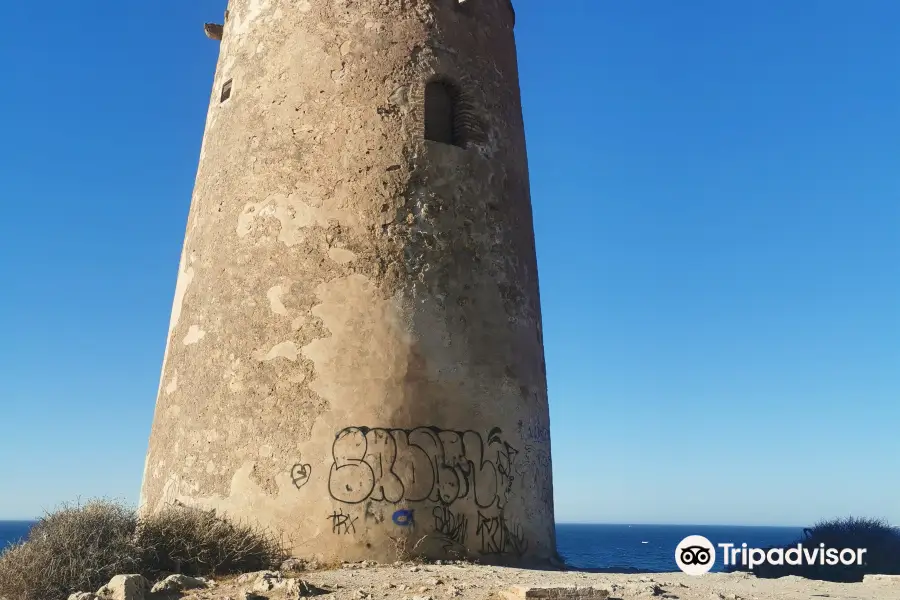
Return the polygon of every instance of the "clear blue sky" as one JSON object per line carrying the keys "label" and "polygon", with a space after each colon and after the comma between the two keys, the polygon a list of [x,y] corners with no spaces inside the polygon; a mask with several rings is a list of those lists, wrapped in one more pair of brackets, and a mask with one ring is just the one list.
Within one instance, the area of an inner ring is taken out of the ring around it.
{"label": "clear blue sky", "polygon": [[[852,514],[885,517],[900,525],[900,125],[900,4],[894,0],[745,2],[683,1],[517,0],[517,29],[545,322],[558,519],[564,521],[805,525],[822,517]],[[0,267],[0,518],[30,517],[65,500],[103,495],[136,502],[217,47],[202,34],[202,23],[222,17],[224,1],[80,2],[46,0],[5,5],[0,82],[0,204],[3,210]]]}

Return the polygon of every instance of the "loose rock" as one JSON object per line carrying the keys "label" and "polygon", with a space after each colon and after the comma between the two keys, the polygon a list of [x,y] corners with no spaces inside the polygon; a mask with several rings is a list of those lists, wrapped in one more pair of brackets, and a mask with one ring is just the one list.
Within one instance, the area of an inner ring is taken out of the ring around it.
{"label": "loose rock", "polygon": [[656,596],[661,596],[666,592],[659,584],[642,580],[640,583],[629,583],[626,587],[631,593],[643,595]]}
{"label": "loose rock", "polygon": [[280,572],[276,571],[271,571],[267,572],[262,572],[258,574],[252,588],[252,591],[257,592],[268,592],[278,588],[282,588],[286,586],[288,581],[293,581],[291,580],[286,580]]}
{"label": "loose rock", "polygon": [[96,594],[101,600],[144,600],[145,596],[150,588],[149,582],[142,576],[134,574],[128,575],[119,575],[112,578],[108,584],[100,588]]}
{"label": "loose rock", "polygon": [[207,581],[197,578],[191,577],[181,574],[176,574],[168,577],[154,585],[151,590],[152,593],[176,593],[188,590],[208,587]]}
{"label": "loose rock", "polygon": [[247,583],[264,577],[273,578],[279,578],[283,575],[278,571],[259,571],[257,572],[246,573],[241,575],[237,578],[237,583]]}
{"label": "loose rock", "polygon": [[317,596],[331,593],[330,591],[316,586],[306,581],[299,579],[288,579],[279,587],[284,588],[287,598],[303,598]]}

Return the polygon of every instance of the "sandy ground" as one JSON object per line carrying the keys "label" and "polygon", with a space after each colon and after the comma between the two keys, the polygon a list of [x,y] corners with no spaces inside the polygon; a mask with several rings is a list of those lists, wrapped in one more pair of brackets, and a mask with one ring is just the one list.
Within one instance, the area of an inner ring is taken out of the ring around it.
{"label": "sandy ground", "polygon": [[286,586],[290,578],[300,579],[332,593],[319,597],[323,600],[501,600],[501,591],[516,586],[573,586],[609,589],[611,599],[679,598],[683,600],[806,600],[816,598],[871,600],[900,600],[900,580],[842,584],[814,581],[793,577],[778,579],[761,579],[745,574],[709,574],[695,578],[681,573],[642,575],[523,570],[475,565],[430,565],[415,565],[363,567],[351,565],[339,569],[286,574],[281,579],[254,574],[216,583],[211,589],[190,592],[184,597],[194,600],[238,600],[298,598],[296,581]]}

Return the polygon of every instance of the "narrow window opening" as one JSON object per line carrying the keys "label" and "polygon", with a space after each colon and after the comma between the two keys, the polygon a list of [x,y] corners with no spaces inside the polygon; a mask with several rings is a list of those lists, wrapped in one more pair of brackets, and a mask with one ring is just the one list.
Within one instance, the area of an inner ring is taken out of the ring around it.
{"label": "narrow window opening", "polygon": [[232,89],[233,80],[229,79],[223,86],[220,99],[220,103],[225,101],[229,99],[231,95]]}
{"label": "narrow window opening", "polygon": [[457,134],[455,127],[458,94],[445,82],[436,81],[427,84],[425,90],[424,106],[425,128],[425,139],[431,141],[463,147],[464,143]]}

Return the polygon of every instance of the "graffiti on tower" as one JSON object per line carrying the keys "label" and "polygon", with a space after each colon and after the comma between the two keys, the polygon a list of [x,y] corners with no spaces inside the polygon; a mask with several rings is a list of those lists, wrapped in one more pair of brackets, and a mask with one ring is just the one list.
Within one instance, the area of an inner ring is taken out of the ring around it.
{"label": "graffiti on tower", "polygon": [[485,438],[475,431],[452,431],[431,427],[420,427],[412,430],[357,427],[348,427],[338,433],[333,445],[333,463],[329,477],[329,493],[334,500],[348,504],[358,504],[368,500],[389,503],[432,501],[448,507],[458,500],[470,500],[481,509],[496,507],[502,509],[507,502],[513,483],[518,450],[505,441],[499,428],[492,429]]}

